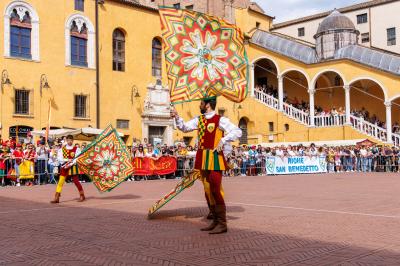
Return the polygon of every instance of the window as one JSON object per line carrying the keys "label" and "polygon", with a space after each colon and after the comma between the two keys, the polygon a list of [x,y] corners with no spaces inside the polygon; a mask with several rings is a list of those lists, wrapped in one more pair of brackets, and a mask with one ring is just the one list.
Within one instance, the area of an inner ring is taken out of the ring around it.
{"label": "window", "polygon": [[289,124],[284,124],[285,131],[289,131]]}
{"label": "window", "polygon": [[159,77],[163,76],[162,75],[161,70],[162,72],[162,68],[161,66],[162,62],[161,61],[162,51],[161,42],[158,38],[154,38],[152,42],[152,76]]}
{"label": "window", "polygon": [[16,9],[14,9],[11,16],[10,21],[10,55],[14,57],[18,57],[32,59],[31,50],[31,19],[28,11],[26,11],[23,17],[22,21],[21,21]]}
{"label": "window", "polygon": [[84,0],[75,0],[75,10],[84,11]]}
{"label": "window", "polygon": [[305,36],[305,29],[303,26],[302,28],[298,28],[298,37],[302,37]]}
{"label": "window", "polygon": [[361,24],[366,23],[368,22],[368,18],[367,13],[362,14],[358,15],[357,16],[357,24]]}
{"label": "window", "polygon": [[89,19],[81,14],[72,14],[66,21],[64,35],[65,33],[65,45],[66,49],[65,58],[65,64],[68,66],[72,65],[74,66],[87,67],[95,70],[96,65],[95,60],[95,29],[93,25]]}
{"label": "window", "polygon": [[364,43],[368,43],[370,40],[369,33],[362,33],[361,36],[361,42]]}
{"label": "window", "polygon": [[79,29],[75,21],[72,23],[71,32],[71,63],[72,65],[81,66],[87,66],[87,29],[85,24],[84,22],[80,30]]}
{"label": "window", "polygon": [[29,96],[30,92],[29,90],[17,89],[15,91],[15,114],[29,115],[29,108],[30,98]]}
{"label": "window", "polygon": [[269,131],[272,132],[274,131],[274,123],[272,122],[268,122],[269,126]]}
{"label": "window", "polygon": [[259,28],[261,24],[260,22],[256,22],[256,28]]}
{"label": "window", "polygon": [[185,9],[189,10],[193,10],[194,9],[194,5],[189,5],[185,7],[187,8]]}
{"label": "window", "polygon": [[88,118],[88,112],[87,108],[88,103],[87,98],[89,98],[85,95],[75,95],[74,98],[75,109],[74,112],[74,117],[79,118]]}
{"label": "window", "polygon": [[39,18],[37,13],[31,5],[22,1],[10,1],[9,5],[6,7],[4,15],[3,42],[4,56],[34,60],[36,61],[40,60],[39,51]]}
{"label": "window", "polygon": [[387,31],[387,45],[389,46],[396,45],[396,28],[392,27],[394,28],[388,28]]}
{"label": "window", "polygon": [[127,120],[117,119],[117,128],[120,129],[129,129],[129,120]]}
{"label": "window", "polygon": [[175,3],[177,4],[173,4],[173,7],[176,9],[180,9],[180,3]]}
{"label": "window", "polygon": [[113,33],[113,70],[116,71],[125,71],[125,36],[123,32],[119,29],[115,29]]}

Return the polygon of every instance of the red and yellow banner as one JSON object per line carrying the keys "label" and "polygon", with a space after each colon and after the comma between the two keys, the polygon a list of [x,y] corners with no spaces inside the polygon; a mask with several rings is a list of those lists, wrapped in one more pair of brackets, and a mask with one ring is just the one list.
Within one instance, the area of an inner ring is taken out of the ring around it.
{"label": "red and yellow banner", "polygon": [[133,174],[138,176],[151,175],[164,175],[174,173],[177,169],[177,162],[176,158],[164,156],[157,159],[153,158],[133,158],[132,162],[134,170]]}

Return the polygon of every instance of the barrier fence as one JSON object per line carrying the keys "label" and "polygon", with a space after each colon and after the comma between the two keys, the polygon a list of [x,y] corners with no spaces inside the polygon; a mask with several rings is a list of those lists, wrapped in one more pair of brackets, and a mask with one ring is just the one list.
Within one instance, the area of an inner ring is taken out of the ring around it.
{"label": "barrier fence", "polygon": [[[381,155],[380,154],[365,157],[357,156],[330,156],[326,157],[314,156],[303,156],[283,157],[275,156],[239,157],[228,157],[227,162],[232,168],[224,172],[224,176],[251,176],[273,174],[318,173],[319,172],[350,172],[354,171],[361,172],[399,172],[400,168],[400,155]],[[0,170],[0,181],[2,186],[11,185],[35,185],[53,183],[57,183],[59,172],[59,165],[51,163],[46,159],[33,161],[13,159],[6,159]],[[186,175],[193,169],[194,163],[194,157],[180,156],[164,156],[159,159],[144,158],[139,160],[149,161],[153,168],[139,168],[137,164],[138,158],[134,159],[135,174],[127,179],[131,180],[142,180],[166,178],[180,178]],[[84,182],[90,182],[90,178],[81,173],[80,180]],[[270,167],[276,167],[273,172]],[[320,170],[315,170],[317,165]]]}

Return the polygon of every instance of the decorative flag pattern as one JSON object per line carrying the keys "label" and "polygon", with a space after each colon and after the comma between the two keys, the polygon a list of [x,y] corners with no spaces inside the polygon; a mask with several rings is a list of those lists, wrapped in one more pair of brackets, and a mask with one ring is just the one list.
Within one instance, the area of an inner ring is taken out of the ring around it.
{"label": "decorative flag pattern", "polygon": [[117,132],[112,126],[109,126],[78,156],[77,161],[80,170],[92,178],[93,183],[101,192],[110,191],[121,183],[133,173],[133,167],[130,155],[127,151],[126,147]]}
{"label": "decorative flag pattern", "polygon": [[203,99],[221,95],[235,102],[241,102],[246,98],[248,81],[248,65],[244,42],[244,36],[240,29],[234,25],[228,23],[221,19],[189,10],[182,10],[171,8],[160,8],[160,13],[163,39],[167,70],[170,88],[171,104]]}
{"label": "decorative flag pattern", "polygon": [[201,178],[200,171],[198,170],[193,170],[189,175],[185,177],[177,184],[173,190],[172,190],[162,198],[159,200],[149,209],[148,216],[150,216],[160,209],[184,190],[192,186],[197,179]]}

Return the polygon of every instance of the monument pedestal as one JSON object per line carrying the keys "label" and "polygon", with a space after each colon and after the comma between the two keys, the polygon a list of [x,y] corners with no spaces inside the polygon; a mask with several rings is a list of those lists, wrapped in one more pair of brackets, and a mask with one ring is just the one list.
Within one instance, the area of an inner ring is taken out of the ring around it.
{"label": "monument pedestal", "polygon": [[144,110],[142,116],[142,133],[143,139],[147,137],[148,143],[154,144],[160,143],[169,145],[173,145],[173,138],[174,122],[170,115],[170,102],[169,91],[168,87],[163,87],[162,85],[158,85],[150,84],[147,88],[147,94],[146,99],[144,105]]}

